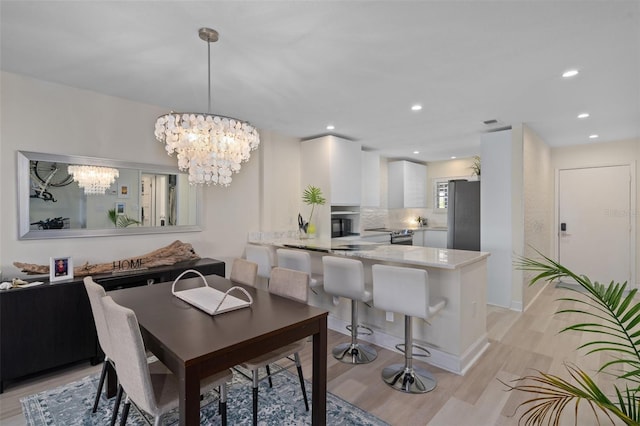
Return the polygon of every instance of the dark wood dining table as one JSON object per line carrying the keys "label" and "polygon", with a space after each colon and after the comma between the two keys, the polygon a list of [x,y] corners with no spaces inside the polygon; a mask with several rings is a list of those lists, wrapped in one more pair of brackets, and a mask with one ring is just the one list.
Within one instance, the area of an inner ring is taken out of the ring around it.
{"label": "dark wood dining table", "polygon": [[[108,292],[116,303],[134,310],[137,317],[146,347],[179,378],[179,412],[181,425],[200,425],[200,379],[306,337],[313,336],[312,400],[312,425],[326,425],[327,335],[327,311],[278,296],[251,287],[243,286],[254,298],[251,306],[213,316],[201,311],[172,295],[170,282]],[[225,291],[236,284],[217,275],[206,276],[208,284],[212,287]],[[175,290],[204,285],[200,277],[179,280]]]}

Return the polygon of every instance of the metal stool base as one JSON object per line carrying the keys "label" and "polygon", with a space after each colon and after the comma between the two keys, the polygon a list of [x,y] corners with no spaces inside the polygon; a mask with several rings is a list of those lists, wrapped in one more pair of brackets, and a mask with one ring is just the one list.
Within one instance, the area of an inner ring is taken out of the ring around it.
{"label": "metal stool base", "polygon": [[381,375],[385,383],[395,389],[406,393],[417,394],[426,393],[431,391],[436,387],[437,382],[434,376],[429,372],[419,367],[407,368],[405,364],[394,364],[384,368]]}
{"label": "metal stool base", "polygon": [[375,349],[367,345],[344,343],[333,348],[332,353],[334,358],[344,363],[353,364],[365,364],[371,362],[376,359],[377,353]]}
{"label": "metal stool base", "polygon": [[[356,328],[356,334],[359,335],[371,335],[373,334],[373,330],[369,327],[362,325],[358,324]],[[352,325],[348,324],[345,328],[351,333],[352,333]],[[366,330],[361,332],[360,329],[364,330]]]}

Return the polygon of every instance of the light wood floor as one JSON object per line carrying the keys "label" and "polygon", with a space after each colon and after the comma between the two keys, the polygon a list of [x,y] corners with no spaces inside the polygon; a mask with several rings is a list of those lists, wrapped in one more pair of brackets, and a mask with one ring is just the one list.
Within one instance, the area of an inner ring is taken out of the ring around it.
{"label": "light wood floor", "polygon": [[[489,349],[465,376],[459,376],[430,366],[426,366],[437,377],[438,385],[434,391],[420,395],[410,395],[392,390],[380,380],[380,371],[384,366],[402,361],[402,354],[378,348],[378,357],[372,364],[353,366],[341,363],[328,356],[328,390],[393,425],[474,426],[517,425],[521,410],[514,414],[516,407],[529,396],[507,391],[500,381],[507,382],[539,370],[568,377],[563,364],[572,361],[590,373],[601,364],[592,356],[586,357],[574,350],[587,338],[579,333],[557,333],[561,328],[575,321],[577,317],[553,315],[560,305],[555,300],[568,294],[567,290],[548,285],[525,314],[489,306],[487,320],[490,343]],[[9,385],[0,398],[0,423],[4,426],[24,424],[19,401],[21,397],[58,386],[98,372],[100,367],[85,364],[42,377]],[[311,378],[311,354],[309,344],[302,355],[305,378]],[[329,330],[329,350],[338,343],[349,341],[349,336]],[[592,414],[580,412],[578,425],[596,424]],[[561,424],[574,424],[573,407],[566,410],[570,415]],[[608,419],[602,418],[603,424],[608,424]]]}

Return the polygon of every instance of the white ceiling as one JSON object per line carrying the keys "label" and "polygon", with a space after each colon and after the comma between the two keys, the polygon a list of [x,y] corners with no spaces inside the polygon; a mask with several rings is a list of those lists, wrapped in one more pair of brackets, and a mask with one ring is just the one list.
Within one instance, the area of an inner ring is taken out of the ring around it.
{"label": "white ceiling", "polygon": [[[429,161],[478,154],[480,134],[491,128],[482,121],[497,118],[499,127],[525,122],[553,147],[589,143],[589,134],[599,134],[598,142],[640,137],[640,1],[222,1],[0,1],[1,66],[3,70],[185,112],[207,112],[207,45],[197,37],[198,27],[210,27],[220,31],[220,41],[212,45],[212,112],[247,120],[258,127],[302,138],[328,133],[324,126],[332,122],[336,127],[333,133],[360,141],[366,147],[379,150],[382,155]],[[576,67],[581,74],[569,80],[561,78],[562,71]],[[423,104],[420,113],[409,110],[414,103]],[[577,120],[578,113],[590,112],[589,119]]]}

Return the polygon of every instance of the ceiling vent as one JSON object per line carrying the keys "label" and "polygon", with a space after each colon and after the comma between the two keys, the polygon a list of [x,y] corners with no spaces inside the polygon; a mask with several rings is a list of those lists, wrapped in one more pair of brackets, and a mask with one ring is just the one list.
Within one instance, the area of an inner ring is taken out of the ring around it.
{"label": "ceiling vent", "polygon": [[489,119],[491,120],[487,120],[483,121],[483,124],[489,127],[484,131],[488,133],[490,132],[494,132],[511,129],[511,126],[504,123],[496,119]]}

